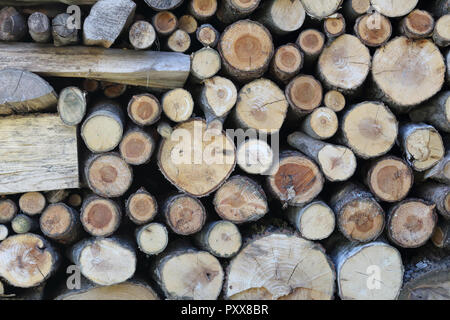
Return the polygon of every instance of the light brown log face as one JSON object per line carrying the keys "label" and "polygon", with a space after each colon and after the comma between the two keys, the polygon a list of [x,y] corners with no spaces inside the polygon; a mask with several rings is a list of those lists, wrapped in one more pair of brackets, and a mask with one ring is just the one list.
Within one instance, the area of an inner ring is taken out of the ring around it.
{"label": "light brown log face", "polygon": [[191,0],[190,5],[190,9],[192,14],[196,16],[197,18],[202,20],[207,19],[213,16],[215,13],[217,9],[218,3],[217,5],[217,0]]}
{"label": "light brown log face", "polygon": [[175,233],[183,235],[188,235],[193,234],[201,230],[205,222],[206,217],[206,213],[205,209],[200,201],[192,197],[182,194],[169,199],[164,208],[166,220],[168,224]]}
{"label": "light brown log face", "polygon": [[0,223],[5,223],[11,221],[17,213],[18,209],[17,210],[17,205],[12,200],[8,199],[3,199],[1,200],[0,201]]}
{"label": "light brown log face", "polygon": [[230,221],[234,223],[242,223],[251,221],[255,221],[263,217],[268,211],[268,205],[264,191],[253,181],[248,178],[241,176],[234,176],[227,181],[216,193],[213,201],[217,214],[222,218]]}
{"label": "light brown log face", "polygon": [[40,219],[40,223],[41,229],[46,235],[50,235],[55,236],[61,235],[66,232],[71,227],[72,221],[70,213],[63,206],[57,205],[51,205],[44,211]]}
{"label": "light brown log face", "polygon": [[384,44],[388,41],[392,34],[392,26],[390,20],[378,13],[371,13],[358,18],[355,24],[355,32],[363,43],[368,46],[372,47],[376,47],[380,46]]}
{"label": "light brown log face", "polygon": [[414,10],[404,19],[402,23],[403,31],[405,35],[413,39],[424,38],[431,34],[434,28],[434,20],[431,14],[426,11],[422,10]]}
{"label": "light brown log face", "polygon": [[399,246],[406,248],[415,248],[423,245],[431,238],[437,222],[437,217],[435,211],[435,206],[420,200],[411,199],[403,202],[394,207],[390,212],[387,224],[388,232],[390,239]]}
{"label": "light brown log face", "polygon": [[411,168],[401,159],[393,157],[385,157],[374,163],[369,170],[367,180],[368,185],[374,195],[384,201],[391,202],[396,202],[405,198],[409,192],[413,184],[413,174]]}
{"label": "light brown log face", "polygon": [[157,32],[163,35],[167,35],[173,32],[176,28],[178,24],[178,21],[176,17],[172,12],[167,11],[163,11],[156,14],[153,19],[153,23],[155,27]]}
{"label": "light brown log face", "polygon": [[46,203],[46,200],[43,194],[39,192],[30,192],[22,195],[19,200],[19,206],[23,212],[29,215],[35,215],[41,213],[45,207]]}
{"label": "light brown log face", "polygon": [[309,30],[302,31],[299,36],[297,40],[297,45],[304,51],[306,55],[312,55],[312,56],[320,54],[323,49],[325,42],[325,36],[321,32],[314,29],[307,29]]}
{"label": "light brown log face", "polygon": [[254,79],[262,75],[266,71],[274,52],[272,37],[266,28],[259,23],[248,20],[241,20],[227,27],[221,37],[219,44],[219,50],[222,56],[225,68],[233,76],[240,80],[247,80]]}
{"label": "light brown log face", "polygon": [[[230,263],[227,273],[227,281],[225,285],[225,298],[235,300],[328,300],[333,299],[335,275],[333,266],[321,248],[312,242],[296,236],[292,236],[276,232],[250,241]],[[273,278],[273,274],[278,274],[278,278]]]}
{"label": "light brown log face", "polygon": [[12,285],[17,287],[26,288],[35,287],[47,279],[54,270],[58,258],[52,250],[50,244],[41,237],[33,234],[13,235],[0,243],[0,275]]}
{"label": "light brown log face", "polygon": [[128,163],[132,165],[141,165],[149,162],[155,148],[155,142],[152,137],[145,132],[139,129],[132,129],[125,134],[119,146],[119,148],[122,158]]}
{"label": "light brown log face", "polygon": [[169,238],[167,228],[163,224],[157,223],[151,223],[144,226],[137,230],[136,235],[136,240],[140,250],[146,254],[151,255],[156,255],[164,251],[168,244]]}
{"label": "light brown log face", "polygon": [[345,18],[340,14],[337,15],[332,17],[327,18],[324,23],[324,29],[326,34],[330,37],[336,37],[341,35],[346,32],[345,31],[346,25]]}
{"label": "light brown log face", "polygon": [[344,95],[338,91],[334,90],[331,90],[326,93],[324,98],[324,102],[325,106],[337,112],[341,111],[345,108],[346,104],[346,100]]}
{"label": "light brown log face", "polygon": [[444,82],[445,66],[442,55],[435,45],[429,40],[422,40],[412,41],[404,37],[398,37],[387,44],[383,49],[377,50],[373,58],[373,65],[372,72],[374,80],[380,89],[385,95],[385,100],[390,101],[395,105],[406,107],[416,105],[430,98],[440,90]]}
{"label": "light brown log face", "polygon": [[126,206],[127,213],[132,221],[137,224],[142,224],[146,223],[150,221],[154,218],[157,213],[158,209],[157,203],[154,197],[150,194],[144,190],[140,189],[135,193],[130,196],[127,201]]}
{"label": "light brown log face", "polygon": [[158,100],[156,97],[150,94],[134,95],[128,105],[128,114],[133,122],[134,122],[138,125],[144,126],[151,125],[157,122],[160,118],[161,113],[162,109]]}
{"label": "light brown log face", "polygon": [[192,34],[196,32],[198,28],[198,23],[196,19],[191,15],[184,15],[180,17],[179,22],[179,27],[182,31],[183,30],[189,34]]}
{"label": "light brown log face", "polygon": [[321,84],[314,77],[310,76],[299,76],[294,79],[290,82],[286,88],[286,96],[292,109],[297,113],[306,113],[310,112],[316,108],[320,106],[323,96],[323,90]]}
{"label": "light brown log face", "polygon": [[[208,136],[206,128],[206,123],[202,120],[194,119],[183,123],[176,127],[169,139],[164,139],[159,150],[158,161],[159,167],[168,180],[181,190],[196,197],[206,196],[218,188],[234,169],[236,159],[234,144],[231,139],[223,134]],[[204,137],[209,137],[205,141]]]}
{"label": "light brown log face", "polygon": [[106,237],[112,235],[116,231],[119,226],[121,218],[121,211],[117,204],[111,200],[98,197],[90,197],[85,200],[81,209],[81,214],[80,216],[81,222],[85,230],[90,234],[94,236],[101,236]]}
{"label": "light brown log face", "polygon": [[110,300],[159,300],[157,294],[148,286],[130,281],[126,282],[109,286],[98,286],[93,288],[83,289],[60,296],[59,296],[54,300],[83,300],[87,301]]}
{"label": "light brown log face", "polygon": [[202,25],[197,32],[197,39],[205,46],[215,47],[216,44],[217,46],[219,36],[218,32],[212,26],[208,25]]}

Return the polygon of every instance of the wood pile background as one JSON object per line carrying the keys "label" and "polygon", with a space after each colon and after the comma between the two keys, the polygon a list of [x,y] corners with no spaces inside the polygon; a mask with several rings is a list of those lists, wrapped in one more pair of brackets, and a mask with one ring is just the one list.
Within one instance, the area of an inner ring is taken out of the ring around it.
{"label": "wood pile background", "polygon": [[[450,0],[149,0],[0,0],[0,249],[0,299],[282,299],[450,299]],[[252,132],[269,138],[231,136],[229,128],[241,133]],[[81,275],[79,286],[73,290],[76,278],[78,270]]]}

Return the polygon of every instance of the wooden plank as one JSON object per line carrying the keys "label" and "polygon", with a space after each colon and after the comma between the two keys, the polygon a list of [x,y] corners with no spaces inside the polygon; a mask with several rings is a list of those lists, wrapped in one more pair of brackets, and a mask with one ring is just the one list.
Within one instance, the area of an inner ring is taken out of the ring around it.
{"label": "wooden plank", "polygon": [[76,126],[65,126],[57,114],[41,114],[39,115],[15,116],[0,118],[0,194],[5,194],[73,188],[79,188],[78,160]]}
{"label": "wooden plank", "polygon": [[0,69],[11,67],[28,70],[44,76],[67,77],[76,77],[94,79],[139,86],[149,87],[157,89],[166,89],[182,87],[187,79],[190,69],[190,57],[186,54],[150,51],[142,51],[75,46],[63,47],[56,47],[52,45],[31,43],[11,43],[7,44],[1,43],[0,48]]}

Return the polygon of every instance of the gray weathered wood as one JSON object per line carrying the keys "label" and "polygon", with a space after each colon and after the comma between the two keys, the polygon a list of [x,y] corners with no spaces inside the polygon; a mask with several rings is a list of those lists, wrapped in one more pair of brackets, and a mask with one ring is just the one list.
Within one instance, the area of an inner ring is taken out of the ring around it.
{"label": "gray weathered wood", "polygon": [[184,0],[145,0],[145,1],[149,7],[155,10],[159,11],[166,10],[170,10],[174,9],[182,4]]}

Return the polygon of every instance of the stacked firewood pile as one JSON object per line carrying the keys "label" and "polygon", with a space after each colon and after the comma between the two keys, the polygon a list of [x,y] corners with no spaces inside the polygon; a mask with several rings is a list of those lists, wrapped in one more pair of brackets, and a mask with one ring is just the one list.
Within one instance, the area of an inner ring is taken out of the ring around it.
{"label": "stacked firewood pile", "polygon": [[377,0],[0,0],[0,267],[0,299],[450,299],[450,93],[449,88],[450,0]]}

